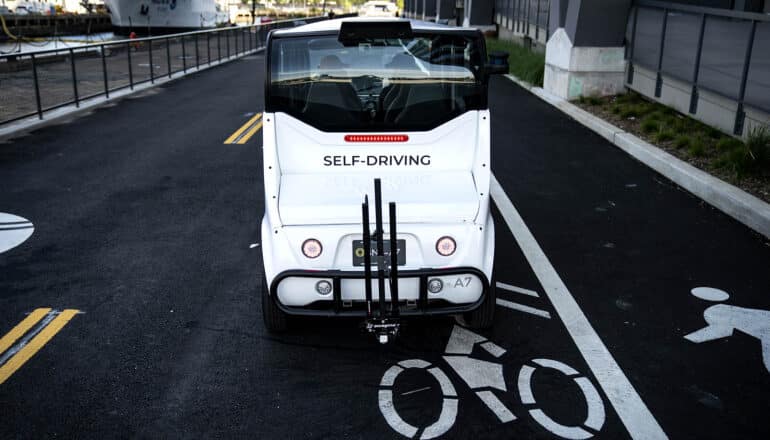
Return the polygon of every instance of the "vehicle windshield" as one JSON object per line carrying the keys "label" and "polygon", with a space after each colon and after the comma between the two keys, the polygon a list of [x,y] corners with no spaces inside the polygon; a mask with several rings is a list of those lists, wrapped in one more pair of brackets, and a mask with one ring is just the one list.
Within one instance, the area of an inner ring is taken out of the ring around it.
{"label": "vehicle windshield", "polygon": [[481,46],[478,39],[465,36],[436,34],[428,36],[417,35],[406,39],[368,39],[364,42],[343,45],[335,35],[306,37],[278,38],[272,41],[270,57],[270,82],[267,101],[268,111],[287,113],[323,131],[422,131],[429,130],[467,111],[484,108],[486,104],[485,86],[482,80]]}

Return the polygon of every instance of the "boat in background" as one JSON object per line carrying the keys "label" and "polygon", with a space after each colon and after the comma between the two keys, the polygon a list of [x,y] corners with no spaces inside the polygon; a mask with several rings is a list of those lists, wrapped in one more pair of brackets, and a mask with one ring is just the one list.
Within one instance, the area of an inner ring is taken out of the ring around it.
{"label": "boat in background", "polygon": [[230,24],[228,14],[222,11],[215,0],[104,0],[110,13],[114,33],[121,35],[127,35],[133,32],[140,35],[153,35],[184,32],[194,30],[224,26]]}

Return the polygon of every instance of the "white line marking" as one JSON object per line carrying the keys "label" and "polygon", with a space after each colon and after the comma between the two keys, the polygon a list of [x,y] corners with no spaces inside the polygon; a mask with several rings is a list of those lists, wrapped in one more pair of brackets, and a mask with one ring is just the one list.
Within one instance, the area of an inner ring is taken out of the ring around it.
{"label": "white line marking", "polygon": [[250,245],[249,248],[252,249],[260,246],[260,244],[258,243],[254,243]]}
{"label": "white line marking", "polygon": [[518,293],[534,297],[539,297],[538,293],[534,291],[522,288],[504,283],[500,282],[496,282],[496,287],[505,290],[516,293]]}
{"label": "white line marking", "polygon": [[476,394],[495,414],[502,423],[506,423],[517,419],[515,415],[490,391],[477,391]]}
{"label": "white line marking", "polygon": [[501,299],[496,299],[496,305],[519,311],[531,314],[542,317],[547,319],[551,319],[550,313],[546,311],[531,307],[517,303]]}
{"label": "white line marking", "polygon": [[502,355],[506,353],[506,350],[496,344],[489,341],[480,344],[480,346],[492,355],[497,358],[501,357]]}
{"label": "white line marking", "polygon": [[34,227],[31,221],[24,218],[11,214],[0,212],[0,254],[24,243],[34,232]]}
{"label": "white line marking", "polygon": [[417,393],[423,391],[430,389],[432,387],[425,387],[403,393],[400,395],[404,396]]}
{"label": "white line marking", "polygon": [[636,439],[663,439],[667,436],[588,321],[586,317],[550,262],[493,174],[490,187],[492,197],[514,237],[536,275],[554,308],[615,410],[631,436]]}

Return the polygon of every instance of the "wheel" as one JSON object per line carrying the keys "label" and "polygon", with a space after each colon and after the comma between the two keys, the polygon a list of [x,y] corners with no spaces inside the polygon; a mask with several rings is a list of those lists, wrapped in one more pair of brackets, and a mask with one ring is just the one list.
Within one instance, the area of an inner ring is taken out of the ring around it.
{"label": "wheel", "polygon": [[496,292],[494,280],[490,284],[489,290],[482,304],[476,309],[458,316],[458,322],[464,326],[473,329],[485,329],[493,327],[496,308]]}
{"label": "wheel", "polygon": [[262,280],[262,290],[261,294],[262,298],[262,305],[263,321],[266,328],[270,333],[278,333],[285,332],[288,328],[288,315],[280,310],[269,294],[269,291],[264,274]]}

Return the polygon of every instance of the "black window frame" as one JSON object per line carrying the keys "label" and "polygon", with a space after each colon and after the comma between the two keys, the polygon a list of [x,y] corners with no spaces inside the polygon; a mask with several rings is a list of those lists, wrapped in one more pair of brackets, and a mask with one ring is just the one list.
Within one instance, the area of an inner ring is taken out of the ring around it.
{"label": "black window frame", "polygon": [[[477,29],[435,29],[427,30],[419,29],[413,29],[413,37],[429,37],[438,35],[457,36],[476,39],[479,43],[480,59],[480,87],[479,106],[476,110],[488,110],[488,85],[490,75],[486,68],[487,60],[486,42],[483,33]],[[275,40],[282,39],[338,36],[339,32],[335,30],[330,31],[296,32],[287,33],[283,35],[279,30],[271,30],[267,36],[265,48],[264,102],[265,106],[264,111],[268,113],[276,112],[271,102],[270,93],[272,81],[271,74],[271,65],[272,45]],[[323,132],[335,133],[352,132],[361,130],[329,131],[313,127]],[[408,130],[414,132],[431,130]]]}

